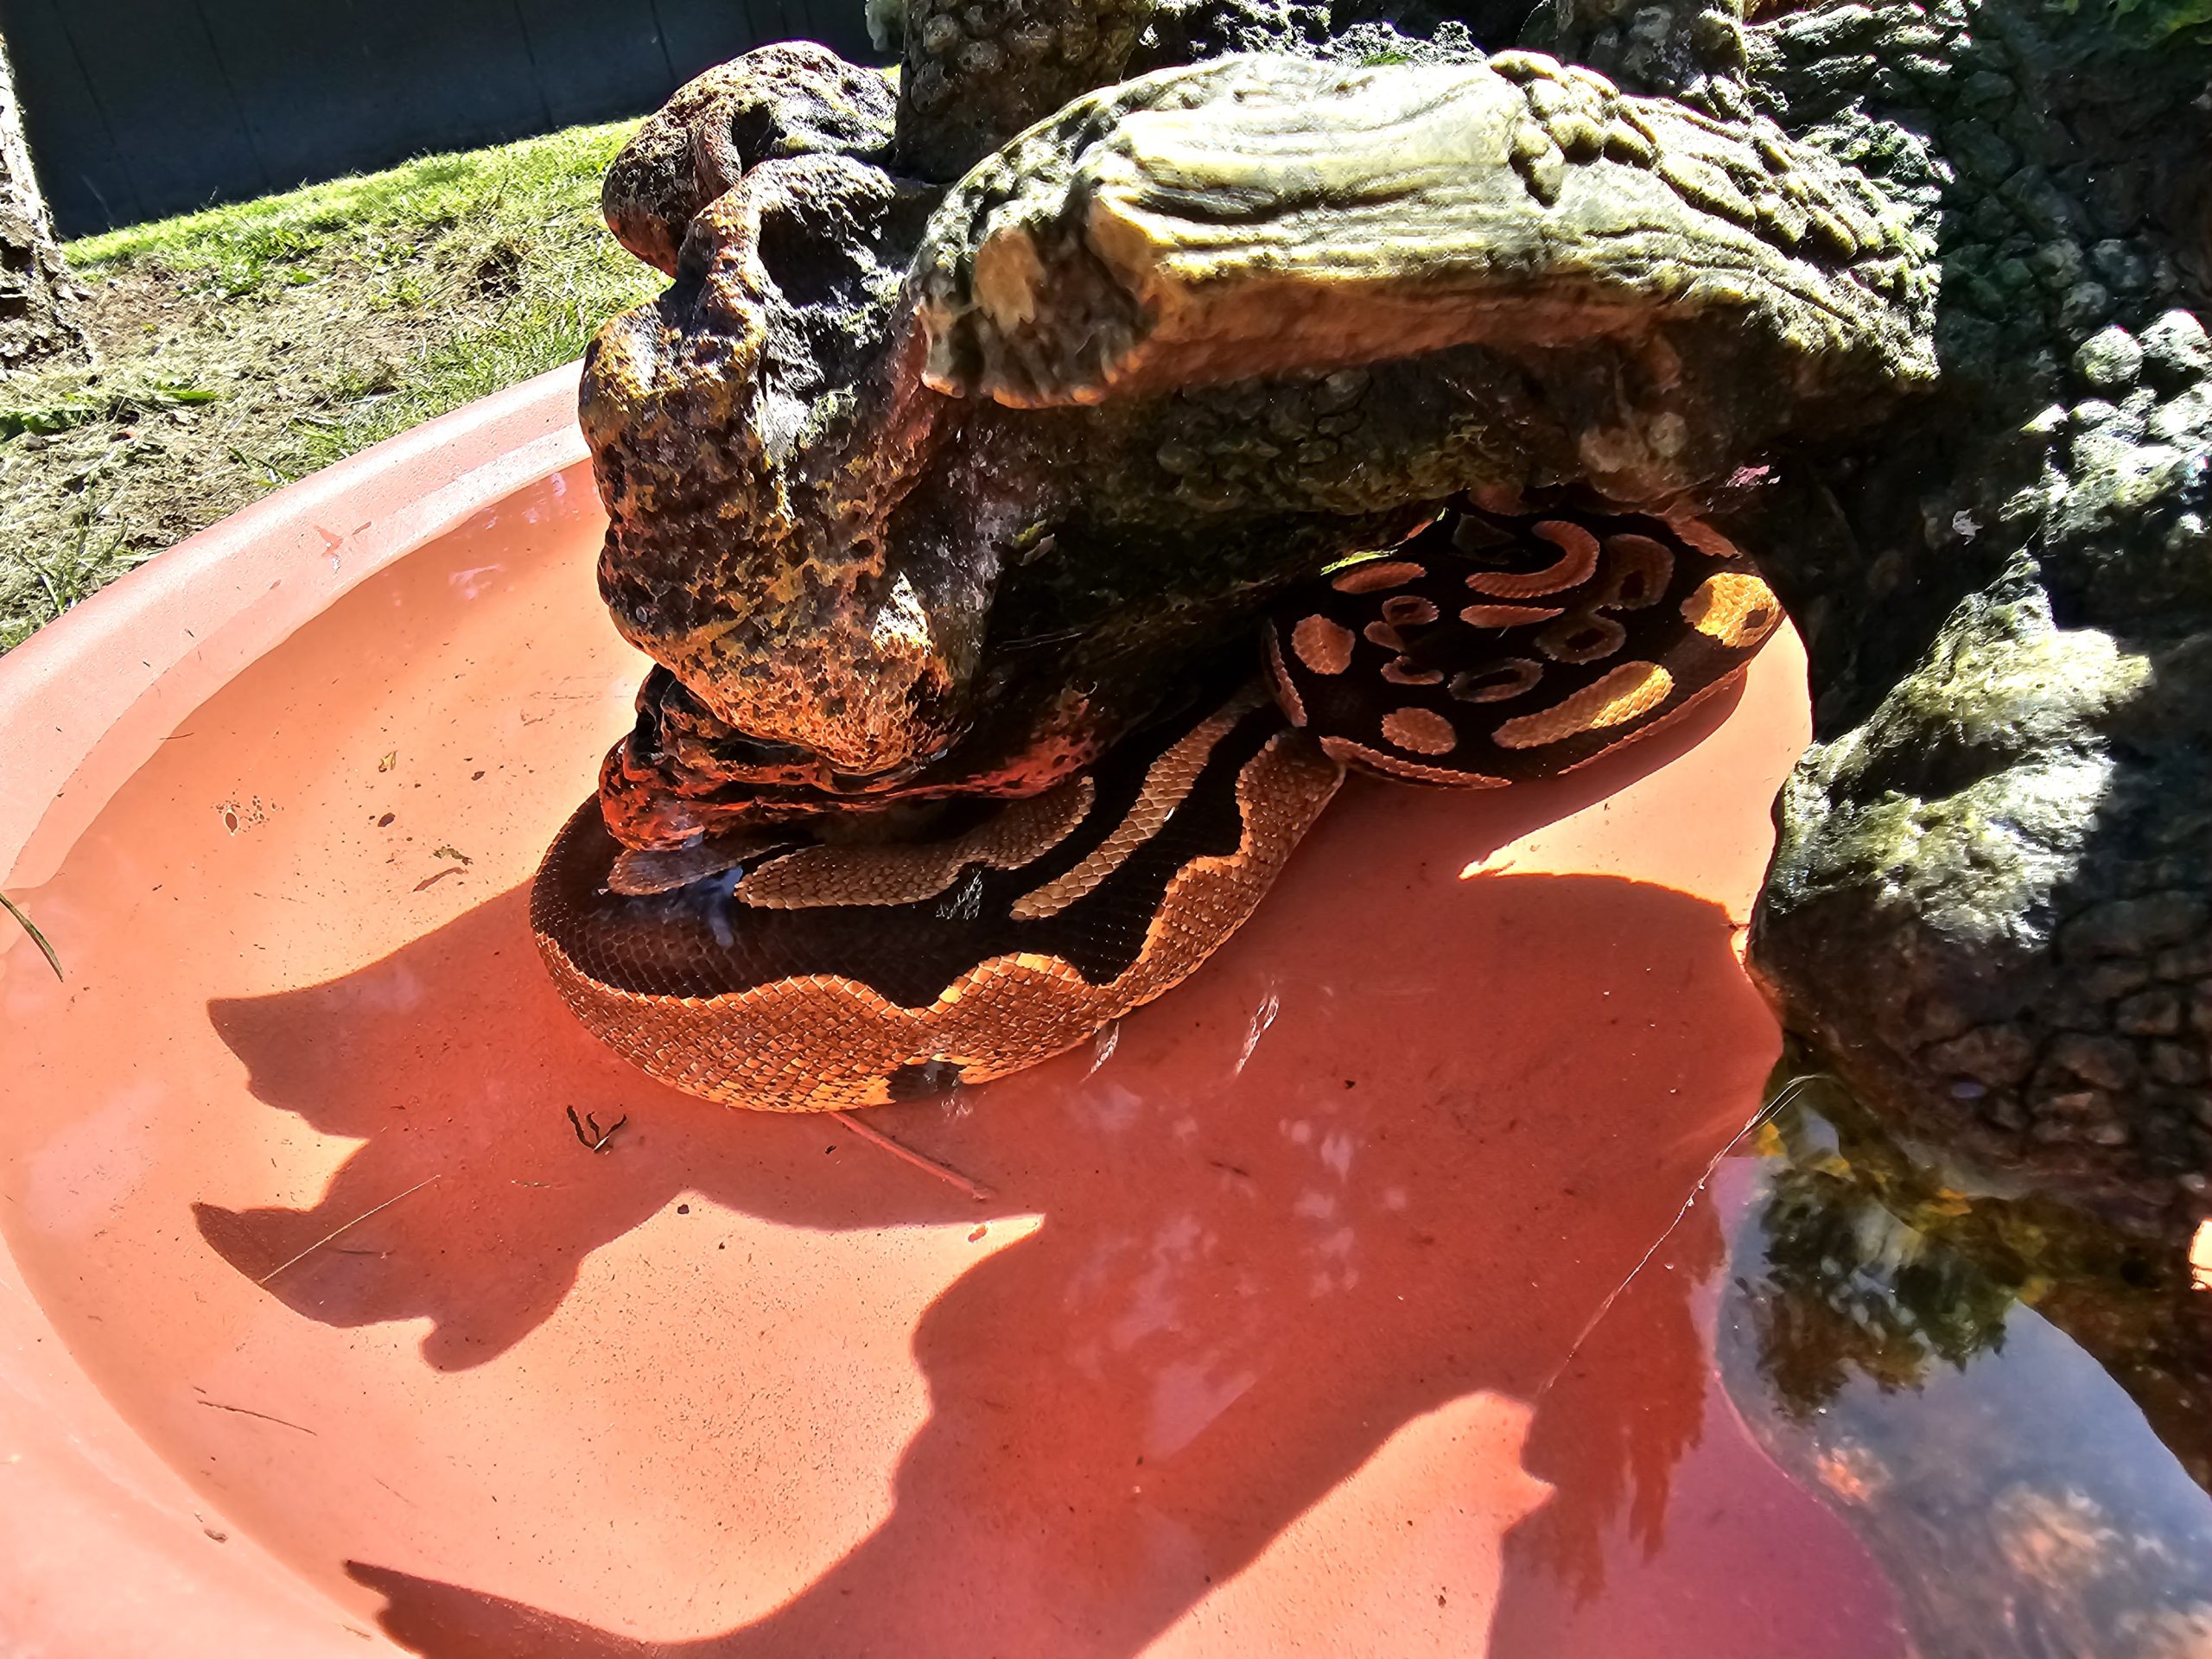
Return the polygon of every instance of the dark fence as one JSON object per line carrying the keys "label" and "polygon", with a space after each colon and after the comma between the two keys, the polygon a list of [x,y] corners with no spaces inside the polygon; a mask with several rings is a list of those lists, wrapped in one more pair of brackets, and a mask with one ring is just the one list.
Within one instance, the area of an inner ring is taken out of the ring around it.
{"label": "dark fence", "polygon": [[760,43],[785,38],[815,38],[857,60],[869,57],[861,0],[0,0],[0,29],[11,55],[32,150],[61,234],[73,236],[390,164],[427,151],[479,147],[578,123],[645,113],[700,70]]}

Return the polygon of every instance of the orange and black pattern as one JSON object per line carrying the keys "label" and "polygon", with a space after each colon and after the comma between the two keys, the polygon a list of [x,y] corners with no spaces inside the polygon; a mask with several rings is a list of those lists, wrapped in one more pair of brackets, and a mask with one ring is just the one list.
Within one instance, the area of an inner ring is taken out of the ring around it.
{"label": "orange and black pattern", "polygon": [[1501,513],[1460,503],[1413,540],[1376,558],[1344,566],[1270,620],[1266,643],[1278,696],[1291,718],[1347,763],[1403,780],[1464,786],[1497,786],[1567,772],[1679,715],[1740,671],[1781,619],[1782,607],[1744,555],[1709,526],[1693,519],[1633,513]]}
{"label": "orange and black pattern", "polygon": [[1027,798],[957,798],[903,823],[893,814],[766,826],[671,850],[625,849],[597,798],[580,808],[547,856],[532,892],[531,925],[556,985],[588,1027],[647,1072],[690,1093],[767,1110],[824,1110],[908,1098],[1007,1074],[1065,1051],[1186,977],[1247,918],[1351,766],[1404,781],[1491,787],[1565,772],[1675,718],[1737,676],[1782,617],[1779,603],[1740,551],[1698,520],[1631,513],[1507,513],[1460,502],[1401,547],[1336,569],[1281,609],[1264,629],[1274,696],[1255,679],[1203,699],[1116,746],[1090,770]]}
{"label": "orange and black pattern", "polygon": [[[578,810],[548,855],[533,890],[531,925],[557,985],[586,1025],[646,1071],[688,1091],[751,1107],[803,1111],[883,1103],[1006,1074],[1081,1043],[1111,1020],[1179,983],[1246,918],[1340,781],[1342,772],[1311,737],[1291,729],[1255,685],[1119,745],[1088,779],[1080,815],[1037,814],[1027,803],[957,802],[916,846],[963,840],[1014,851],[936,863],[925,897],[902,887],[887,903],[853,902],[852,867],[880,879],[877,849],[818,861],[823,902],[792,904],[794,881],[777,880],[773,905],[748,903],[746,885],[797,856],[782,849],[658,893],[613,893],[607,881],[623,849],[607,831],[595,799]],[[978,836],[993,817],[1024,811],[1033,822],[1019,836]]]}

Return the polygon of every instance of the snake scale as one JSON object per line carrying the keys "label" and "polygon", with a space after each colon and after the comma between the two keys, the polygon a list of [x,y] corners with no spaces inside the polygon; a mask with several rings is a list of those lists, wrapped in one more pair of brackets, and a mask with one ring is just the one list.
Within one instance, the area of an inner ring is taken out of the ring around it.
{"label": "snake scale", "polygon": [[548,852],[533,888],[531,925],[558,989],[588,1029],[649,1074],[690,1093],[745,1107],[804,1112],[882,1103],[1002,1077],[1073,1047],[1189,976],[1249,916],[1351,768],[1408,783],[1491,788],[1565,772],[1670,721],[1738,677],[1783,613],[1745,556],[1708,525],[1682,513],[1503,511],[1462,497],[1397,547],[1339,563],[1268,613],[1255,647],[1083,771],[1024,799],[958,798],[902,813],[766,827],[668,850],[628,850],[609,831],[597,797],[581,806]]}

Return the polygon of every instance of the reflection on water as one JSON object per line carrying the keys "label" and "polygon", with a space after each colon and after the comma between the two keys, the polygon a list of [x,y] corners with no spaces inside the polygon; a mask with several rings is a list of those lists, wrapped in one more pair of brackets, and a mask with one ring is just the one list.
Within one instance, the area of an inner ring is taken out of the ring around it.
{"label": "reflection on water", "polygon": [[2212,1416],[2208,1416],[2212,1300],[2192,1290],[2185,1251],[2120,1234],[2035,1196],[1965,1193],[1881,1135],[1838,1087],[1798,1088],[1758,1136],[1749,1207],[1732,1244],[1716,1336],[1720,1373],[1742,1417],[1778,1465],[1843,1516],[1884,1567],[1921,1650],[1933,1655],[2176,1658],[2212,1651]]}
{"label": "reflection on water", "polygon": [[1792,1103],[1762,1130],[1762,1148],[1770,1160],[1756,1224],[1764,1269],[1745,1295],[1756,1335],[1759,1372],[1783,1411],[1799,1424],[1826,1408],[1854,1376],[1886,1392],[1920,1386],[1934,1362],[1961,1369],[1978,1354],[2002,1345],[2006,1317],[2023,1280],[1939,1242],[1943,1226],[1974,1219],[1972,1204],[1944,1189],[1923,1196],[1885,1182],[1900,1166],[1846,1155],[1836,1126],[1808,1106]]}

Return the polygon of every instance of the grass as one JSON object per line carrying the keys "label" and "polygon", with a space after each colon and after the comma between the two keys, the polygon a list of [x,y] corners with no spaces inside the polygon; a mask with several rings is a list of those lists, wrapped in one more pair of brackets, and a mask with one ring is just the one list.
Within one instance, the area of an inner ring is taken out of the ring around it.
{"label": "grass", "polygon": [[431,416],[575,358],[603,320],[657,292],[662,279],[618,248],[598,217],[599,181],[631,125],[584,127],[480,151],[423,158],[399,168],[87,238],[66,246],[99,355],[96,368],[57,368],[0,379],[0,652],[118,575],[270,490]]}

